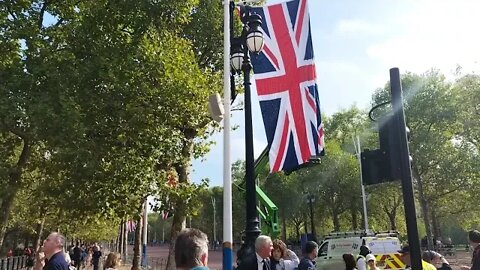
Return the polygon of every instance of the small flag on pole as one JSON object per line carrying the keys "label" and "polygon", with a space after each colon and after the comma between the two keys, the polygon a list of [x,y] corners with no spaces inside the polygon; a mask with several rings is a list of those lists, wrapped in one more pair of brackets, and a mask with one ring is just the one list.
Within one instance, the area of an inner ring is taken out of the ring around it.
{"label": "small flag on pole", "polygon": [[128,220],[126,224],[127,227],[127,231],[130,232],[134,232],[136,228],[136,222],[132,220]]}

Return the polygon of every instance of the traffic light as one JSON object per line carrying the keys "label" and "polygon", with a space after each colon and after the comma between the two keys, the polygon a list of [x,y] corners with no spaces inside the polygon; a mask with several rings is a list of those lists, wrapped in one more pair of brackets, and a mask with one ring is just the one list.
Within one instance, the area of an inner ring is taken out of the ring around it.
{"label": "traffic light", "polygon": [[388,181],[389,172],[388,163],[386,155],[382,150],[378,149],[371,151],[367,149],[361,153],[362,179],[364,185],[371,185],[378,184],[383,182]]}
{"label": "traffic light", "polygon": [[393,119],[391,112],[390,114],[387,114],[379,124],[379,130],[380,150],[385,154],[388,165],[388,174],[387,178],[391,181],[398,179],[400,179],[400,164],[399,155],[400,151],[399,146],[399,140],[398,135],[395,131]]}
{"label": "traffic light", "polygon": [[[391,113],[385,116],[379,123],[378,129],[379,133],[380,148],[372,151],[368,150],[364,150],[361,154],[363,183],[366,185],[371,185],[386,182],[398,180],[401,178],[401,158],[400,137],[395,128],[394,118],[393,118]],[[407,138],[409,138],[409,129],[406,127]]]}

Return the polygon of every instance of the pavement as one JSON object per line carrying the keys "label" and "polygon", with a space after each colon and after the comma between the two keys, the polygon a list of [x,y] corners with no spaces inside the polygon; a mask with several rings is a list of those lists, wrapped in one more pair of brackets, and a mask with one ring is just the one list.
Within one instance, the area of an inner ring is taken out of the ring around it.
{"label": "pavement", "polygon": [[[160,246],[147,246],[147,255],[148,263],[149,267],[153,270],[163,270],[165,269],[168,256],[168,245],[164,245]],[[221,247],[216,250],[209,250],[209,260],[208,264],[209,268],[213,270],[222,269],[222,263],[223,253]],[[133,254],[133,246],[129,246],[129,251],[128,255],[130,258]],[[130,263],[127,265],[118,270],[130,270]]]}

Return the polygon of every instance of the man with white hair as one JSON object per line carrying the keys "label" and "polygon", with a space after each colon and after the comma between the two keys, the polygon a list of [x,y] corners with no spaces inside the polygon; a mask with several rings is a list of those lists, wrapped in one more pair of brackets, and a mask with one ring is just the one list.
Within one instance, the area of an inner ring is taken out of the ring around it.
{"label": "man with white hair", "polygon": [[237,269],[238,270],[272,270],[270,258],[273,248],[273,243],[270,237],[264,235],[260,235],[255,242],[255,253],[249,255],[248,254],[246,258],[242,259]]}
{"label": "man with white hair", "polygon": [[[69,270],[69,268],[63,253],[63,248],[65,244],[65,237],[58,233],[52,233],[44,240],[43,247],[43,251],[45,258],[45,263],[42,270]],[[35,269],[41,269],[42,263],[40,260],[43,258],[39,258],[36,265]]]}
{"label": "man with white hair", "polygon": [[207,266],[208,262],[208,239],[206,234],[199,230],[192,228],[181,230],[176,239],[175,246],[175,261],[177,269],[186,270],[208,270]]}

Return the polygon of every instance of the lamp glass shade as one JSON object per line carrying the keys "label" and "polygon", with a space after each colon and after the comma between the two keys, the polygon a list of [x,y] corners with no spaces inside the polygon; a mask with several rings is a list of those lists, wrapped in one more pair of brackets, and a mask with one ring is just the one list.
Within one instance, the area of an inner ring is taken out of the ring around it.
{"label": "lamp glass shade", "polygon": [[243,62],[244,54],[241,52],[236,52],[232,54],[230,59],[232,68],[236,71],[238,72],[241,71]]}
{"label": "lamp glass shade", "polygon": [[247,45],[250,52],[254,53],[258,53],[262,51],[264,44],[264,36],[262,32],[258,30],[254,30],[254,31],[249,32],[247,36]]}

